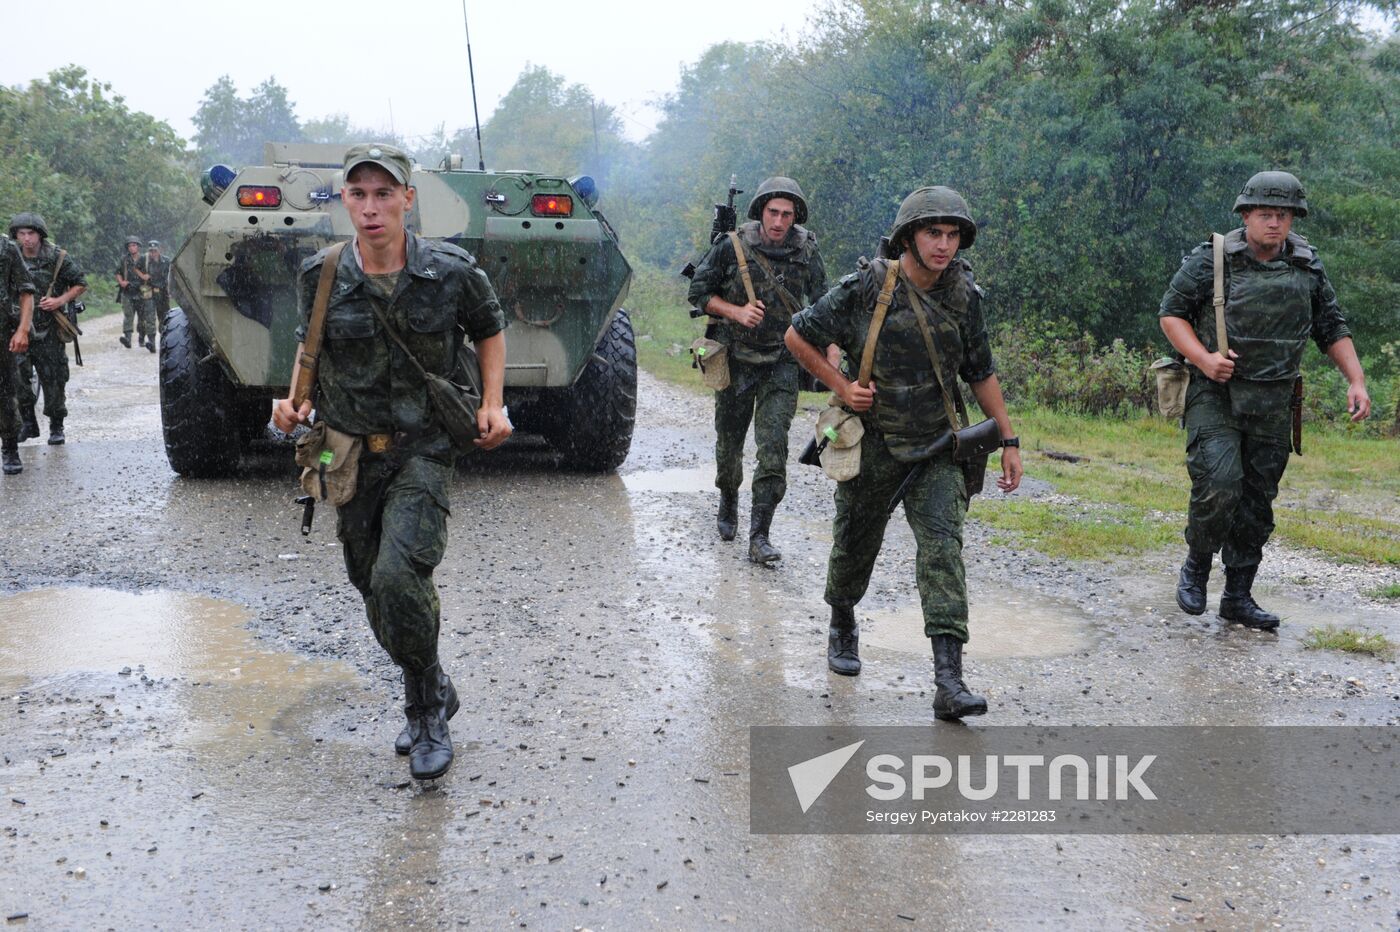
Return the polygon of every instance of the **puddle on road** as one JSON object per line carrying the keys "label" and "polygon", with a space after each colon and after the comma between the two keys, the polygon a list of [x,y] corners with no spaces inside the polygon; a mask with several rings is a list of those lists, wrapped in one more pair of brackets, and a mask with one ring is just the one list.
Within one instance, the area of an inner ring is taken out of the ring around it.
{"label": "puddle on road", "polygon": [[[1094,637],[1090,620],[1073,606],[1050,599],[1014,591],[1003,595],[998,603],[977,602],[970,606],[969,630],[972,638],[966,648],[967,657],[980,659],[1055,657],[1085,649],[1093,645]],[[922,613],[918,605],[893,610],[866,614],[857,609],[857,616],[860,620],[862,646],[924,655],[931,653],[930,642],[924,635]]]}
{"label": "puddle on road", "polygon": [[[707,466],[638,471],[621,476],[622,480],[629,492],[672,493],[717,493],[714,483],[714,465]],[[750,477],[745,477],[741,490],[751,488]]]}
{"label": "puddle on road", "polygon": [[[246,627],[247,612],[236,604],[202,596],[163,590],[140,594],[104,589],[69,588],[36,590],[0,598],[0,687],[8,691],[59,678],[70,688],[88,681],[109,688],[115,682],[138,682],[142,674],[152,678],[180,677],[201,685],[198,701],[186,712],[201,729],[241,731],[264,728],[305,695],[334,684],[354,683],[354,674],[348,666],[335,662],[311,661],[259,647]],[[158,705],[158,693],[149,700]]]}

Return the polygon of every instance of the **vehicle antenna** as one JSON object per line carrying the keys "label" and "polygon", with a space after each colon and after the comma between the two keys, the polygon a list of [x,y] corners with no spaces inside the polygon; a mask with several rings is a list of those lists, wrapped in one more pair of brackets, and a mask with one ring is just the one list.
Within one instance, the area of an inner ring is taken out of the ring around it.
{"label": "vehicle antenna", "polygon": [[466,0],[462,0],[463,17],[467,44],[469,71],[476,137],[478,146],[479,166],[479,171],[485,171],[484,158],[482,151],[480,124],[475,85],[474,72],[471,49],[469,28],[467,16]]}

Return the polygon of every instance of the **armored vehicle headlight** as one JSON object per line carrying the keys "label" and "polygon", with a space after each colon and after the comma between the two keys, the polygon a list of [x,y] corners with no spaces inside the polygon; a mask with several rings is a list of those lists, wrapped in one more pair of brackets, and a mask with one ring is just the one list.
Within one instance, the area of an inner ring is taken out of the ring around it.
{"label": "armored vehicle headlight", "polygon": [[534,216],[559,216],[566,217],[571,216],[573,202],[572,197],[565,195],[551,195],[537,194],[532,197],[531,209]]}
{"label": "armored vehicle headlight", "polygon": [[240,186],[237,190],[237,199],[240,207],[263,209],[280,207],[282,200],[282,195],[280,189],[274,186]]}

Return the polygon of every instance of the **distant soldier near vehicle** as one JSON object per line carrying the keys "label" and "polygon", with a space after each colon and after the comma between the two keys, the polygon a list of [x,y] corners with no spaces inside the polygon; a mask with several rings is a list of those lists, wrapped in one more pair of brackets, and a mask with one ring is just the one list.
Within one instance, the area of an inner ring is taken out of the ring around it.
{"label": "distant soldier near vehicle", "polygon": [[155,240],[150,240],[143,262],[143,269],[149,276],[148,284],[151,290],[151,306],[158,330],[163,331],[166,317],[170,309],[169,282],[171,263],[169,259],[163,257],[160,243]]}
{"label": "distant soldier near vehicle", "polygon": [[1219,617],[1254,629],[1275,630],[1281,619],[1259,606],[1252,592],[1263,548],[1274,528],[1272,505],[1292,448],[1301,453],[1301,362],[1310,336],[1348,381],[1347,404],[1352,422],[1367,418],[1371,404],[1354,344],[1316,249],[1292,229],[1294,219],[1307,217],[1308,206],[1301,182],[1289,172],[1263,171],[1250,178],[1233,205],[1244,225],[1223,236],[1221,269],[1218,275],[1213,240],[1202,244],[1186,256],[1162,299],[1159,315],[1162,331],[1190,366],[1184,418],[1187,434],[1187,464],[1192,483],[1185,537],[1189,552],[1178,577],[1177,602],[1184,612],[1198,616],[1206,610],[1207,586],[1214,554],[1219,550],[1225,570],[1225,586],[1219,602]]}
{"label": "distant soldier near vehicle", "polygon": [[49,241],[49,232],[43,216],[24,211],[11,220],[9,231],[18,244],[38,295],[37,306],[33,314],[30,344],[19,382],[19,407],[24,426],[20,440],[41,436],[35,413],[36,400],[27,371],[30,367],[37,375],[44,402],[43,412],[49,421],[48,445],[65,444],[66,386],[70,377],[68,357],[57,316],[68,314],[69,306],[86,291],[87,283],[81,268],[71,256]]}
{"label": "distant soldier near vehicle", "polygon": [[4,475],[20,474],[23,468],[18,449],[21,423],[17,406],[18,370],[16,356],[28,350],[34,303],[34,286],[18,246],[7,237],[0,237],[0,285],[3,289],[4,314],[0,316],[0,463]]}
{"label": "distant soldier near vehicle", "polygon": [[752,481],[749,560],[766,565],[782,558],[768,538],[774,513],[785,495],[788,434],[798,400],[798,367],[782,341],[793,315],[827,290],[825,272],[815,236],[805,228],[809,206],[797,182],[787,177],[771,177],[760,185],[747,210],[748,221],[713,245],[693,274],[688,298],[695,307],[720,320],[715,339],[728,347],[729,386],[715,393],[716,485],[720,493],[716,527],[722,540],[733,540],[738,528],[738,489],[742,482],[744,442],[752,422],[757,449],[757,466]]}
{"label": "distant soldier near vehicle", "polygon": [[139,345],[146,346],[153,354],[156,350],[154,338],[157,328],[151,303],[150,275],[146,272],[144,258],[141,254],[141,239],[131,236],[126,239],[124,256],[115,271],[117,283],[119,287],[118,295],[123,307],[123,332],[119,339],[123,346],[130,348],[134,321]]}
{"label": "distant soldier near vehicle", "polygon": [[[926,636],[930,638],[935,662],[934,714],[941,720],[986,713],[986,699],[969,691],[962,674],[962,648],[969,638],[967,593],[962,552],[962,522],[972,494],[980,490],[986,459],[964,466],[955,457],[949,432],[959,426],[957,376],[970,386],[983,412],[991,419],[980,432],[994,447],[1000,438],[1003,474],[996,482],[1005,493],[1017,488],[1022,477],[1020,452],[995,371],[977,287],[969,264],[957,254],[975,242],[977,227],[962,196],[948,187],[924,187],[909,194],[900,205],[888,239],[888,257],[862,263],[812,306],[795,316],[785,341],[800,364],[835,391],[844,406],[841,427],[856,429],[857,446],[848,449],[859,470],[836,486],[836,508],[825,595],[831,610],[827,661],[832,672],[854,676],[861,671],[855,608],[867,590],[889,517],[900,497],[916,543],[916,576]],[[834,367],[819,347],[836,344],[852,362],[860,361],[856,380]]]}
{"label": "distant soldier near vehicle", "polygon": [[423,370],[443,377],[452,372],[463,349],[462,333],[473,342],[480,359],[482,398],[477,420],[480,437],[473,442],[484,451],[500,446],[513,432],[503,408],[505,345],[503,312],[488,279],[469,254],[455,246],[426,240],[405,230],[405,220],[415,201],[409,157],[389,144],[353,145],[345,155],[341,196],[355,230],[355,238],[338,253],[334,268],[322,273],[331,250],[323,250],[302,264],[300,280],[301,327],[291,395],[273,406],[274,425],[287,433],[309,418],[313,402],[296,397],[319,280],[325,275],[329,299],[316,373],[317,424],[327,426],[326,436],[362,442],[354,494],[337,508],[337,528],[350,581],[361,592],[374,637],[403,672],[407,724],[394,746],[409,757],[412,777],[429,780],[446,772],[455,756],[447,724],[460,705],[454,684],[441,667],[438,650],[440,607],[432,573],[444,556],[454,450],[449,436],[430,399]]}

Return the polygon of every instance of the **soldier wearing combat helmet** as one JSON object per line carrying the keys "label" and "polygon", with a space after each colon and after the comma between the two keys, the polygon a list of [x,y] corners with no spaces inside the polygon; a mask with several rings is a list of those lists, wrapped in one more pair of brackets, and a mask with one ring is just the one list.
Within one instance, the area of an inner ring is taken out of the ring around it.
{"label": "soldier wearing combat helmet", "polygon": [[38,295],[31,330],[31,343],[21,370],[19,384],[19,408],[25,426],[20,440],[40,436],[35,414],[36,398],[30,384],[29,371],[37,373],[44,400],[44,413],[49,421],[48,445],[60,445],[65,442],[64,421],[67,415],[66,386],[70,376],[67,352],[54,316],[68,313],[68,306],[86,291],[87,283],[81,268],[72,257],[49,241],[49,231],[43,218],[36,213],[22,212],[11,220],[9,231],[18,244]]}
{"label": "soldier wearing combat helmet", "polygon": [[[831,609],[827,664],[833,672],[853,676],[861,670],[854,608],[864,595],[883,540],[892,498],[908,478],[903,507],[916,541],[916,576],[926,635],[931,639],[936,669],[935,717],[946,720],[986,713],[987,700],[969,691],[962,676],[962,648],[969,638],[967,596],[961,548],[963,520],[971,492],[968,476],[949,450],[933,451],[952,425],[959,377],[970,386],[982,410],[993,419],[1003,444],[1000,488],[1007,493],[1018,487],[1022,474],[1019,449],[995,372],[978,290],[969,264],[958,253],[975,242],[977,229],[964,198],[948,187],[925,187],[912,192],[901,204],[889,237],[891,257],[862,263],[812,306],[795,316],[785,341],[801,365],[833,389],[863,430],[857,451],[858,472],[838,484],[825,598]],[[837,344],[851,362],[861,361],[856,380],[833,366],[818,347]]]}
{"label": "soldier wearing combat helmet", "polygon": [[22,473],[22,463],[18,451],[19,435],[21,423],[16,402],[18,374],[16,356],[27,352],[34,304],[34,286],[18,246],[7,237],[0,237],[0,311],[0,461],[5,476]]}
{"label": "soldier wearing combat helmet", "polygon": [[116,280],[119,288],[118,295],[123,308],[123,331],[119,339],[123,346],[130,348],[134,321],[139,345],[145,346],[152,353],[156,352],[155,339],[157,327],[151,302],[150,276],[145,270],[145,265],[141,252],[142,241],[134,236],[128,236],[125,242],[125,251],[122,259],[115,271]]}
{"label": "soldier wearing combat helmet", "polygon": [[805,228],[809,207],[799,185],[790,178],[774,176],[761,183],[747,210],[748,221],[713,245],[695,271],[689,291],[689,302],[719,320],[717,340],[728,346],[730,385],[715,393],[716,485],[721,494],[716,523],[721,539],[732,540],[737,533],[739,488],[743,477],[743,449],[750,422],[753,426],[758,460],[752,483],[749,560],[768,565],[782,557],[768,539],[775,510],[785,496],[788,435],[798,399],[798,369],[782,340],[793,315],[826,290],[825,272],[815,236]]}
{"label": "soldier wearing combat helmet", "polygon": [[1301,182],[1286,171],[1264,171],[1251,177],[1233,205],[1244,224],[1224,237],[1223,258],[1225,346],[1218,344],[1214,306],[1215,266],[1213,243],[1205,242],[1186,256],[1162,299],[1159,316],[1163,332],[1189,365],[1190,379],[1186,397],[1187,463],[1192,484],[1186,531],[1188,554],[1179,576],[1176,600],[1183,611],[1196,616],[1205,612],[1208,580],[1214,553],[1220,550],[1226,576],[1218,613],[1224,619],[1262,630],[1276,629],[1281,619],[1260,607],[1251,593],[1264,546],[1274,528],[1272,505],[1290,453],[1290,403],[1309,337],[1333,362],[1348,381],[1347,401],[1353,422],[1368,417],[1370,406],[1364,376],[1348,329],[1316,250],[1291,228],[1295,218],[1307,217],[1308,206]]}

